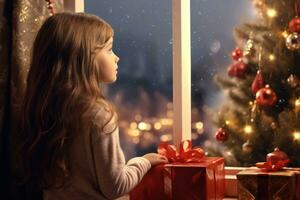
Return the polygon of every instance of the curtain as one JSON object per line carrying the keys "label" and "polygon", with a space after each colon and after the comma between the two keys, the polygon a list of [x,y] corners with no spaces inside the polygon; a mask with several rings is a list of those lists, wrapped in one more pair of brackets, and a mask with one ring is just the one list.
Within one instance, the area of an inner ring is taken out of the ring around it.
{"label": "curtain", "polygon": [[[15,135],[17,132],[18,115],[21,101],[22,101],[26,86],[26,81],[29,68],[31,49],[35,35],[45,19],[51,15],[47,7],[47,2],[44,0],[0,0],[0,86],[0,164],[0,191],[1,199],[23,199],[21,193],[18,193],[12,185],[12,180],[11,172],[13,167],[13,156]],[[59,12],[63,11],[63,0],[54,0],[53,6],[55,12]]]}

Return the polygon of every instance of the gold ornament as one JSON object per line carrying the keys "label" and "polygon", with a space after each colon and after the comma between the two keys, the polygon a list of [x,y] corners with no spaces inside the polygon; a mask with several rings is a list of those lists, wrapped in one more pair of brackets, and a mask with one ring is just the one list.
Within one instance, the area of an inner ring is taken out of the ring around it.
{"label": "gold ornament", "polygon": [[253,149],[253,144],[249,141],[251,140],[247,140],[242,146],[242,149],[244,153],[248,154],[252,153]]}
{"label": "gold ornament", "polygon": [[276,130],[277,126],[276,126],[275,122],[272,122],[271,124],[271,128],[274,130]]}
{"label": "gold ornament", "polygon": [[253,57],[255,55],[256,51],[254,47],[254,42],[252,38],[249,38],[246,43],[245,48],[244,46],[244,51],[243,51],[245,56],[249,57]]}
{"label": "gold ornament", "polygon": [[300,49],[300,37],[298,33],[294,32],[294,33],[288,35],[288,37],[286,39],[286,45],[288,49],[292,50],[296,50]]}
{"label": "gold ornament", "polygon": [[299,80],[297,76],[293,74],[292,74],[288,77],[287,81],[289,85],[293,88],[297,87],[299,84]]}
{"label": "gold ornament", "polygon": [[256,50],[254,46],[254,40],[252,38],[252,33],[250,33],[249,39],[247,41],[244,47],[243,52],[243,56],[242,61],[247,64],[248,62],[249,64],[249,61],[255,57]]}

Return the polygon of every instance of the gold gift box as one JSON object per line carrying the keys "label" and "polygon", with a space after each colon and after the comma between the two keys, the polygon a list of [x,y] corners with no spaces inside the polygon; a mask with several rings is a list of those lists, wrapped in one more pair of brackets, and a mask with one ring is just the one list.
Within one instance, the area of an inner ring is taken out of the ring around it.
{"label": "gold gift box", "polygon": [[296,176],[295,172],[289,171],[266,172],[262,172],[259,168],[251,168],[242,171],[237,174],[238,184],[238,199],[241,200],[295,200],[296,182]]}

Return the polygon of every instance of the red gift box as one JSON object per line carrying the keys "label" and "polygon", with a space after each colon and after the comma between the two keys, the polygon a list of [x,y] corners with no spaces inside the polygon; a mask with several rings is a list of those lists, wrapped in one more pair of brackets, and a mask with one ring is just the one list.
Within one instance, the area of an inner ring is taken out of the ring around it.
{"label": "red gift box", "polygon": [[224,158],[216,157],[209,157],[201,159],[203,160],[198,163],[175,163],[156,166],[147,173],[140,184],[130,193],[130,200],[222,200],[224,196],[224,179],[225,175],[224,166]]}

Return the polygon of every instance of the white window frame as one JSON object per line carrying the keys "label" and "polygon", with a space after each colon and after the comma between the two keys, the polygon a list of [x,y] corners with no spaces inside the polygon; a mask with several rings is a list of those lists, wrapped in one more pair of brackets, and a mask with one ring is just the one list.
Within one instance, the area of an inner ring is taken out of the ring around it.
{"label": "white window frame", "polygon": [[[190,10],[190,0],[172,0],[172,22],[173,44],[173,111],[174,113],[173,118],[174,122],[173,125],[173,143],[178,147],[181,141],[185,139],[191,140],[191,43]],[[231,199],[235,199],[237,196],[237,181],[236,174],[244,168],[237,167],[225,167],[225,196],[227,200]]]}
{"label": "white window frame", "polygon": [[190,12],[190,0],[172,0],[172,25],[173,47],[173,56],[172,54],[173,62],[173,110],[174,114],[173,121],[173,142],[175,146],[179,147],[180,141],[187,139],[191,140],[191,55]]}
{"label": "white window frame", "polygon": [[64,0],[64,10],[72,11],[77,12],[84,12],[84,0]]}

